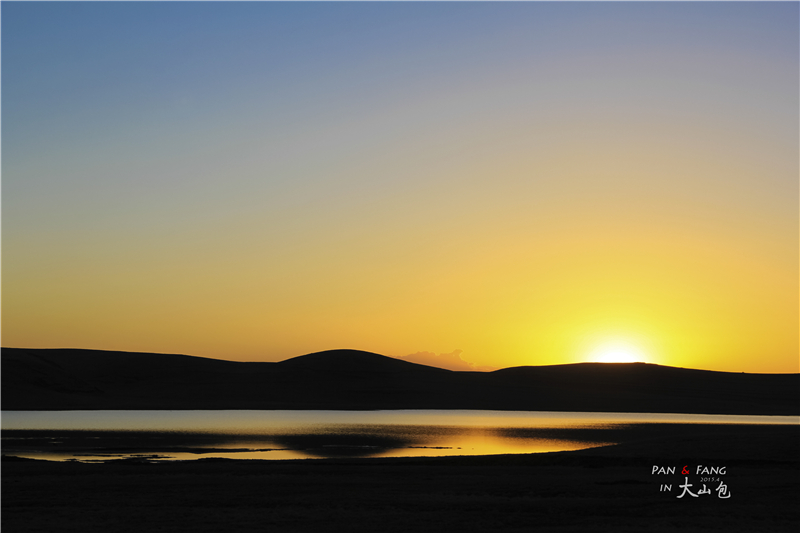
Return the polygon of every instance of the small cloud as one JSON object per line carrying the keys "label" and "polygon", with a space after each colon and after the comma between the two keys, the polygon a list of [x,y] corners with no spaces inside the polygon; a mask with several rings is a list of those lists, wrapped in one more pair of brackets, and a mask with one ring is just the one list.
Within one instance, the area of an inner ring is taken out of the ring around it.
{"label": "small cloud", "polygon": [[486,366],[479,366],[464,360],[461,356],[462,350],[457,350],[450,353],[438,354],[431,352],[417,352],[417,353],[398,357],[396,358],[415,363],[457,371],[493,371],[497,368]]}

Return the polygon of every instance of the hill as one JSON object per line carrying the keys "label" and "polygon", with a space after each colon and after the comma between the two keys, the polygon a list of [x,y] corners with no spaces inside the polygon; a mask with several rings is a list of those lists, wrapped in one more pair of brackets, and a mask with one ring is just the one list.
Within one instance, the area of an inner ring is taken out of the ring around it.
{"label": "hill", "polygon": [[643,363],[606,364],[596,363],[508,368],[492,372],[454,372],[356,350],[335,350],[299,356],[282,362],[234,362],[182,355],[67,349],[30,349],[2,348],[2,410],[121,409],[486,409],[509,410],[791,415],[800,414],[800,374],[743,374],[677,368]]}

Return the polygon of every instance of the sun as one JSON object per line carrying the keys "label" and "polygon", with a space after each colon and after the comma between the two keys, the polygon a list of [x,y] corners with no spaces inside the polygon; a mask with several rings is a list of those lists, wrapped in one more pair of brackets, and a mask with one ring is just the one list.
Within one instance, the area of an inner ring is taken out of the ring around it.
{"label": "sun", "polygon": [[622,363],[645,362],[646,358],[642,352],[637,347],[627,343],[615,343],[602,345],[594,349],[589,355],[588,360],[592,362],[611,363]]}

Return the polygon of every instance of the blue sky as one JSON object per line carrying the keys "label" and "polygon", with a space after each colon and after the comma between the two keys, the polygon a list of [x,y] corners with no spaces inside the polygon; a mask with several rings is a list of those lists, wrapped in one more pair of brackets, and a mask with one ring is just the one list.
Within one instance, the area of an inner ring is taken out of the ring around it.
{"label": "blue sky", "polygon": [[775,369],[797,366],[797,288],[798,4],[752,2],[606,3],[4,2],[2,7],[3,217],[3,332],[5,345],[173,351],[236,359],[277,359],[326,348],[353,347],[393,355],[461,352],[475,364],[500,366],[579,360],[607,338],[636,344],[655,361],[694,361],[707,367],[749,368],[760,341]]}

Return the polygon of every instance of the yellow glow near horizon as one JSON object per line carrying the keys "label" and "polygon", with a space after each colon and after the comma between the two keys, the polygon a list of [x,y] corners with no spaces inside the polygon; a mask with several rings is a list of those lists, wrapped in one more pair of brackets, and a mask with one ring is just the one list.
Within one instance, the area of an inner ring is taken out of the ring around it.
{"label": "yellow glow near horizon", "polygon": [[[421,6],[397,16],[376,7],[290,9],[182,2],[192,28],[150,24],[151,15],[119,16],[105,6],[16,2],[5,13],[10,31],[4,37],[4,103],[14,110],[3,127],[2,346],[28,348],[84,348],[183,354],[241,361],[278,361],[317,351],[348,347],[399,357],[420,353],[454,354],[481,369],[629,360],[727,372],[800,373],[798,243],[797,4],[777,2],[591,6]],[[171,6],[153,1],[120,6],[143,14]],[[41,84],[76,67],[81,74],[67,83]],[[119,32],[94,31],[112,24]]]}
{"label": "yellow glow near horizon", "polygon": [[630,343],[620,342],[615,343],[610,343],[599,346],[592,351],[588,358],[590,362],[615,363],[650,362],[640,349]]}

